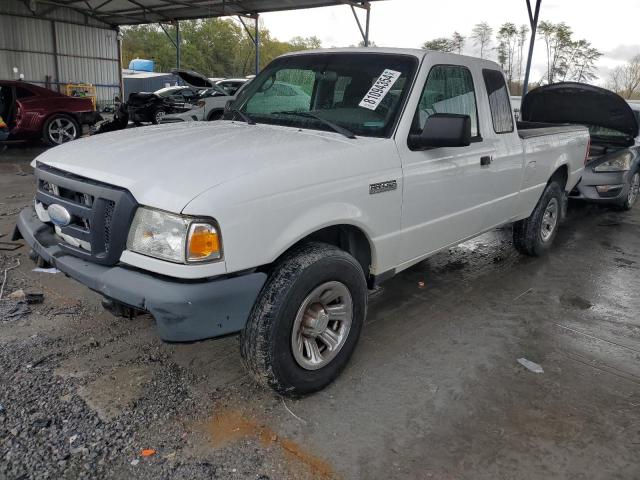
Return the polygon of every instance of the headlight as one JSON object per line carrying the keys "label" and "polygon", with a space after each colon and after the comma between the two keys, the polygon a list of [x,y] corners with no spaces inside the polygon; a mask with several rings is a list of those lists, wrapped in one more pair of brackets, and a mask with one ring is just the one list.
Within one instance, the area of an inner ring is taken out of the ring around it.
{"label": "headlight", "polygon": [[609,172],[626,171],[630,169],[632,157],[631,152],[627,152],[615,158],[595,166],[593,169],[594,172]]}
{"label": "headlight", "polygon": [[221,241],[218,229],[214,222],[182,216],[141,206],[136,212],[129,233],[127,241],[127,249],[148,256],[178,263],[198,262],[222,259]]}

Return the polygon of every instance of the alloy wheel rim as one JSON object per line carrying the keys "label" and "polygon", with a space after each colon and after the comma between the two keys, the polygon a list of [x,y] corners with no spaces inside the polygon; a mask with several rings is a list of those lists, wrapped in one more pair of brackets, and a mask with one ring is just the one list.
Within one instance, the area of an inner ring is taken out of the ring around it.
{"label": "alloy wheel rim", "polygon": [[353,318],[353,303],[351,295],[348,289],[343,283],[336,281],[330,281],[322,284],[314,289],[304,300],[298,310],[293,326],[291,338],[291,345],[294,357],[299,366],[307,370],[317,370],[329,364],[338,354],[345,344],[349,334]]}
{"label": "alloy wheel rim", "polygon": [[628,196],[628,202],[629,206],[633,206],[637,200],[638,196],[640,192],[640,173],[635,173],[633,177],[630,189]]}
{"label": "alloy wheel rim", "polygon": [[160,123],[165,115],[165,112],[163,111],[160,111],[156,112],[156,122],[159,123]]}
{"label": "alloy wheel rim", "polygon": [[52,142],[59,145],[75,139],[77,134],[76,126],[71,120],[64,118],[58,118],[51,122],[47,131]]}
{"label": "alloy wheel rim", "polygon": [[558,221],[559,204],[557,198],[552,198],[549,202],[544,212],[541,227],[541,237],[543,242],[547,242],[552,236],[556,228]]}

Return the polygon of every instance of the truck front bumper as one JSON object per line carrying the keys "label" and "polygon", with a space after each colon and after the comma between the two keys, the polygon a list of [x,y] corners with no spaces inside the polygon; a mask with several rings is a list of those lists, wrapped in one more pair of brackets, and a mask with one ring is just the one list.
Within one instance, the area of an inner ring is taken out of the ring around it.
{"label": "truck front bumper", "polygon": [[149,312],[155,319],[159,336],[166,341],[176,342],[195,341],[235,333],[243,329],[251,309],[266,279],[266,274],[260,272],[194,281],[185,281],[148,273],[122,265],[109,267],[86,261],[63,252],[59,245],[60,240],[54,234],[51,226],[39,220],[31,206],[23,210],[18,217],[14,238],[23,238],[30,247],[47,262],[74,279],[106,297],[135,308]]}

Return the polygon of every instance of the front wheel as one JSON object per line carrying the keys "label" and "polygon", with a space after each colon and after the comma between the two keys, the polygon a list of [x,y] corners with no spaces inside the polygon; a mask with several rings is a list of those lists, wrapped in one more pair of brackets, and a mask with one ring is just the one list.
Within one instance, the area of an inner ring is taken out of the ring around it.
{"label": "front wheel", "polygon": [[513,237],[514,247],[520,252],[526,255],[533,256],[541,256],[550,248],[556,236],[562,215],[564,198],[563,191],[559,184],[555,182],[551,182],[547,186],[534,210],[529,218],[513,223]]}
{"label": "front wheel", "polygon": [[629,183],[629,188],[627,196],[621,204],[621,208],[624,210],[631,210],[636,203],[640,195],[640,171],[636,171],[630,178]]}
{"label": "front wheel", "polygon": [[161,108],[157,108],[154,112],[151,119],[153,124],[160,124],[166,114],[165,110]]}
{"label": "front wheel", "polygon": [[366,313],[367,301],[367,289],[365,277],[362,267],[351,255],[333,246],[321,243],[309,243],[293,250],[278,262],[258,298],[240,338],[242,356],[245,365],[259,383],[285,395],[297,396],[320,390],[334,380],[348,363],[357,343]]}

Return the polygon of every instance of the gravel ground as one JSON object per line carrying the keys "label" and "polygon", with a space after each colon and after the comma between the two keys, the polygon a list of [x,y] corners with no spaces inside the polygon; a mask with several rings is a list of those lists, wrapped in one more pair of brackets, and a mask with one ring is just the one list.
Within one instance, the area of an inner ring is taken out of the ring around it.
{"label": "gravel ground", "polygon": [[[152,317],[143,316],[130,320],[116,319],[101,309],[99,297],[61,274],[35,273],[26,247],[10,252],[0,252],[0,285],[5,269],[19,264],[19,268],[9,269],[0,306],[0,473],[0,479],[142,478],[227,479],[330,478],[330,470],[318,470],[320,462],[264,426],[273,409],[283,410],[282,399],[256,387],[239,367],[236,336],[224,339],[208,354],[211,344],[171,345],[162,342],[154,335]],[[27,204],[32,195],[32,180],[27,161],[5,162],[0,159],[0,240],[8,241],[18,211]],[[231,356],[237,365],[230,375],[227,367],[221,376],[204,368],[203,364]],[[27,293],[44,293],[44,303],[29,304],[8,298],[19,289]],[[30,158],[39,150],[19,149],[12,156]],[[148,457],[141,454],[144,449],[153,451]]]}

